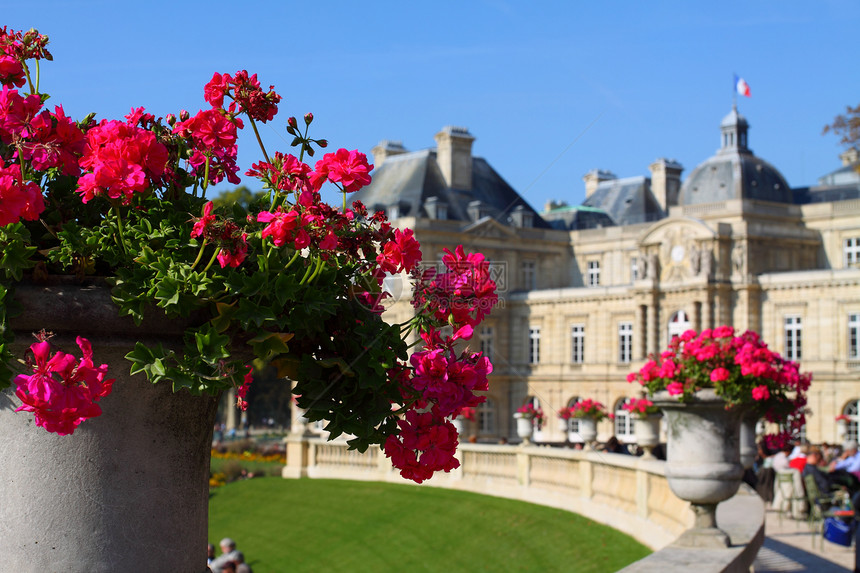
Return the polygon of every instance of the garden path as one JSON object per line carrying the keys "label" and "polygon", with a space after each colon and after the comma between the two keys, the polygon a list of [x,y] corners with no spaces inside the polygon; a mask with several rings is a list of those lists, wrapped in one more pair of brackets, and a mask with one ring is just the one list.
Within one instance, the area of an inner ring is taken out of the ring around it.
{"label": "garden path", "polygon": [[812,544],[814,538],[805,521],[794,520],[786,516],[780,521],[779,512],[774,509],[770,509],[766,512],[765,541],[754,563],[754,572],[759,573],[806,572],[825,573],[842,573],[854,571],[855,554],[854,547],[844,547],[823,540],[823,550],[819,538],[815,540],[815,548]]}

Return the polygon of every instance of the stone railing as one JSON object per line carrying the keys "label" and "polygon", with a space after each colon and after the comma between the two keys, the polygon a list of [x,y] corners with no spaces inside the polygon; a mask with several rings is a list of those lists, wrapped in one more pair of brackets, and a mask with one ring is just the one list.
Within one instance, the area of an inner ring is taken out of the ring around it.
{"label": "stone railing", "polygon": [[[717,517],[719,526],[730,535],[733,545],[726,549],[696,549],[677,546],[676,541],[680,534],[692,526],[694,518],[690,505],[676,497],[671,491],[664,475],[664,462],[616,454],[533,446],[461,444],[457,454],[462,466],[447,474],[439,474],[426,482],[430,486],[464,490],[525,501],[572,511],[629,535],[657,552],[625,569],[628,573],[688,571],[694,563],[697,571],[747,571],[763,541],[764,504],[751,490],[743,489],[733,498],[719,505]],[[402,479],[378,448],[372,448],[363,454],[349,450],[343,440],[328,442],[320,438],[295,435],[287,438],[287,463],[282,476],[289,478],[305,477],[362,480],[404,483]]]}
{"label": "stone railing", "polygon": [[[663,475],[663,463],[624,455],[543,447],[461,444],[458,455],[462,466],[448,474],[440,474],[425,482],[432,486],[459,489],[521,500],[568,510],[618,529],[654,549],[666,547],[693,523],[693,516],[688,504],[672,494]],[[288,438],[285,477],[331,478],[399,482],[404,481],[376,447],[363,454],[348,450],[345,441],[327,442],[319,438]]]}

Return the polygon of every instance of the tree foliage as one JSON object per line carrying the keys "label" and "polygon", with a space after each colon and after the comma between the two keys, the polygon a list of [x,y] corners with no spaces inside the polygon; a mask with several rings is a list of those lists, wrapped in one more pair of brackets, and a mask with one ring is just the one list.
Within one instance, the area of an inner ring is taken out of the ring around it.
{"label": "tree foliage", "polygon": [[834,119],[833,123],[825,126],[823,130],[823,134],[832,133],[840,137],[840,144],[851,147],[856,144],[860,139],[860,103],[856,107],[846,106],[846,110],[844,114],[837,115]]}

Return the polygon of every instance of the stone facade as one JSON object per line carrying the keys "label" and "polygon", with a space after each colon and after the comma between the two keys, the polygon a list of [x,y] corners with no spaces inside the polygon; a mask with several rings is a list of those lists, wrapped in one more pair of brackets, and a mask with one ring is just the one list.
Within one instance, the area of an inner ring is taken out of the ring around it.
{"label": "stone facade", "polygon": [[[674,334],[726,324],[760,332],[769,346],[813,373],[806,437],[815,442],[840,440],[833,418],[845,412],[854,418],[848,434],[857,438],[860,407],[860,179],[844,172],[838,180],[825,175],[817,187],[789,190],[780,172],[748,150],[747,121],[734,110],[720,124],[722,148],[680,183],[682,166],[664,158],[651,165],[651,177],[616,178],[611,172],[594,170],[585,176],[587,200],[577,208],[553,201],[544,213],[534,213],[481,158],[473,158],[473,190],[424,186],[438,169],[435,151],[399,152],[397,157],[377,157],[377,181],[356,196],[370,208],[386,208],[397,226],[414,228],[426,261],[440,261],[442,249],[462,244],[469,250],[482,252],[493,263],[500,287],[501,304],[476,333],[470,346],[488,351],[494,364],[489,399],[468,431],[484,440],[515,436],[512,414],[526,399],[538,402],[548,418],[534,440],[560,442],[567,438],[555,413],[576,398],[594,398],[615,410],[625,398],[638,395],[639,387],[626,383],[626,374],[640,367],[649,353],[660,353]],[[447,165],[462,166],[474,138],[463,128],[442,130],[437,141],[455,132],[470,145],[446,145],[443,155]],[[615,434],[623,441],[632,441],[632,421],[624,416],[599,423],[600,440]],[[407,289],[394,285],[393,319],[403,319],[410,311]],[[858,157],[856,153],[841,156],[847,165]],[[442,167],[443,179],[451,179],[450,168]],[[413,183],[395,183],[394,168],[401,180]]]}

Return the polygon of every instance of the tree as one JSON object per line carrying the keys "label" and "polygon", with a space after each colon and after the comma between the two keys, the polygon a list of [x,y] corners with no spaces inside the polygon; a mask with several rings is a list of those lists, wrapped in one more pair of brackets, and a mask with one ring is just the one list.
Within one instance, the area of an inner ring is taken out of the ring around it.
{"label": "tree", "polygon": [[823,134],[832,132],[836,135],[841,137],[840,144],[848,146],[854,146],[860,139],[860,103],[855,107],[847,106],[844,114],[837,115],[834,119],[833,123],[824,127]]}
{"label": "tree", "polygon": [[216,207],[224,207],[237,204],[247,210],[251,204],[258,202],[268,195],[263,191],[251,191],[247,186],[241,185],[232,190],[224,190],[212,200]]}

